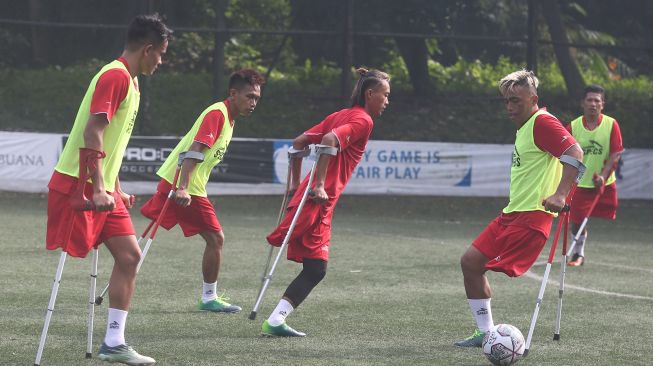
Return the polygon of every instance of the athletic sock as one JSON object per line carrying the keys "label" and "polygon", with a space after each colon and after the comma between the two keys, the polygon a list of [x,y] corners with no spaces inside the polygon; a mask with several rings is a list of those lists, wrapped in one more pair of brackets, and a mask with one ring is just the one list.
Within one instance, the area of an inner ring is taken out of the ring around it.
{"label": "athletic sock", "polygon": [[481,332],[486,332],[490,330],[494,325],[492,317],[491,308],[490,304],[491,300],[490,298],[486,299],[468,299],[469,304],[473,315],[476,321],[478,327]]}
{"label": "athletic sock", "polygon": [[107,346],[112,347],[118,346],[126,343],[125,341],[124,332],[126,324],[126,319],[129,312],[119,309],[109,308],[108,311],[107,328],[105,337],[104,342]]}
{"label": "athletic sock", "polygon": [[282,298],[268,319],[268,323],[272,326],[278,326],[284,323],[286,318],[294,309],[292,305],[293,304]]}
{"label": "athletic sock", "polygon": [[202,298],[202,302],[205,303],[209,302],[213,300],[217,299],[217,281],[213,283],[209,283],[203,282]]}
{"label": "athletic sock", "polygon": [[580,235],[575,248],[574,252],[578,254],[579,256],[583,256],[584,258],[584,245],[587,237],[586,233],[585,235]]}

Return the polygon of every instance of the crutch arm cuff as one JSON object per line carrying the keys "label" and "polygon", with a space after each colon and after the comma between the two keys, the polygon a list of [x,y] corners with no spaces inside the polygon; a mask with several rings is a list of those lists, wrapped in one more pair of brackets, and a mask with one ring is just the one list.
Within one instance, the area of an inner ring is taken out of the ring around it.
{"label": "crutch arm cuff", "polygon": [[310,150],[311,149],[307,148],[301,150],[293,148],[295,147],[290,147],[288,150],[288,154],[290,158],[303,158],[309,155],[310,155]]}
{"label": "crutch arm cuff", "polygon": [[338,148],[333,146],[326,145],[320,144],[316,144],[315,146],[315,150],[317,155],[325,154],[327,155],[336,156],[338,152]]}
{"label": "crutch arm cuff", "polygon": [[181,165],[185,159],[190,159],[195,160],[199,163],[203,162],[205,157],[203,153],[196,151],[189,151],[191,150],[184,152],[180,153],[178,161],[178,164]]}
{"label": "crutch arm cuff", "polygon": [[586,170],[586,166],[583,163],[583,162],[569,155],[561,155],[559,159],[562,164],[566,164],[571,166],[577,169],[578,173],[576,178],[576,182],[580,182]]}

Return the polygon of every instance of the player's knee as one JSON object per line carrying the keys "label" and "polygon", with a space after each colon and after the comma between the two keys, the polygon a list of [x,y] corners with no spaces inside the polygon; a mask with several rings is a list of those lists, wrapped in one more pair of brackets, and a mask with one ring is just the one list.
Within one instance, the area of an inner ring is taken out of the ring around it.
{"label": "player's knee", "polygon": [[470,252],[467,252],[461,256],[460,263],[462,271],[464,275],[473,273],[478,272],[478,271],[480,267],[477,262],[478,262]]}
{"label": "player's knee", "polygon": [[323,280],[326,275],[327,267],[326,262],[321,260],[305,260],[303,270],[305,274],[309,281],[316,285]]}
{"label": "player's knee", "polygon": [[132,250],[134,251],[125,251],[121,252],[119,256],[115,257],[115,264],[119,266],[123,271],[128,272],[132,272],[135,274],[138,264],[142,255],[140,251]]}
{"label": "player's knee", "polygon": [[220,232],[210,232],[202,234],[206,242],[207,246],[218,250],[222,249],[225,239],[224,234],[221,230]]}

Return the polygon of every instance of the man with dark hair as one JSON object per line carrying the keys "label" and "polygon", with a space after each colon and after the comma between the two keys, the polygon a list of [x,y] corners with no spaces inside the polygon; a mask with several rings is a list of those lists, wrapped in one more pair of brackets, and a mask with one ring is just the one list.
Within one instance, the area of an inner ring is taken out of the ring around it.
{"label": "man with dark hair", "polygon": [[[584,218],[591,216],[612,220],[616,219],[616,211],[618,204],[615,173],[614,171],[624,149],[618,122],[612,117],[602,114],[605,103],[605,91],[600,85],[590,85],[585,88],[581,106],[584,114],[565,126],[578,142],[583,150],[584,154],[584,163],[587,167],[587,171],[576,190],[571,207],[570,216],[573,234],[576,235]],[[574,246],[572,257],[567,265],[574,266],[583,265],[585,254],[584,249],[587,236],[587,228],[585,228]],[[596,195],[601,195],[593,211],[589,211]]]}
{"label": "man with dark hair", "polygon": [[[58,248],[75,257],[85,257],[92,248],[104,242],[115,260],[110,282],[109,297],[110,304],[106,336],[99,352],[99,358],[104,361],[125,363],[131,365],[149,365],[155,363],[154,359],[139,354],[126,344],[124,335],[127,313],[135,285],[136,269],[141,253],[136,241],[134,229],[127,209],[132,207],[133,197],[121,191],[118,177],[123,155],[132,131],[140,99],[137,74],[152,75],[165,54],[172,31],[166,27],[158,15],[142,15],[135,18],[129,26],[125,49],[120,57],[102,68],[92,80],[80,106],[72,129],[49,183],[47,236],[46,241],[48,249],[53,250]],[[78,185],[80,171],[86,171],[87,164],[96,168],[90,177],[92,184],[85,184],[85,197],[92,197],[86,204],[84,196],[74,197],[73,193]],[[80,207],[94,207],[95,211],[81,212]]]}
{"label": "man with dark hair", "polygon": [[266,81],[256,70],[244,69],[231,74],[228,89],[229,95],[227,99],[211,105],[201,113],[190,130],[175,147],[157,173],[162,178],[155,194],[141,209],[142,214],[151,219],[157,219],[171,189],[180,154],[185,153],[181,168],[175,198],[176,204],[170,205],[161,221],[161,226],[169,230],[178,223],[186,237],[198,234],[206,241],[202,264],[203,284],[199,309],[204,311],[234,313],[241,311],[240,307],[228,303],[226,297],[217,295],[217,279],[222,258],[222,250],[225,238],[213,206],[207,197],[206,186],[214,167],[222,161],[232,137],[236,116],[250,116],[260,99],[261,87]]}
{"label": "man with dark hair", "polygon": [[289,186],[291,190],[296,192],[289,204],[286,216],[279,226],[267,237],[267,241],[273,246],[281,246],[299,206],[301,198],[306,190],[312,191],[311,198],[304,206],[289,239],[287,255],[288,259],[303,264],[303,269],[287,288],[278,304],[270,316],[262,325],[262,334],[266,336],[303,337],[306,333],[298,332],[285,323],[286,317],[305,300],[312,290],[326,275],[331,233],[331,222],[334,210],[340,196],[363,154],[373,127],[373,119],[381,115],[387,106],[390,92],[389,75],[377,70],[367,70],[362,68],[357,70],[360,76],[351,96],[351,107],[332,113],[322,121],[294,139],[293,148],[301,151],[311,144],[319,144],[337,148],[337,154],[332,157],[327,154],[321,154],[316,166],[313,187],[308,187],[308,176],[300,185],[301,159],[295,159],[292,163],[292,178]]}

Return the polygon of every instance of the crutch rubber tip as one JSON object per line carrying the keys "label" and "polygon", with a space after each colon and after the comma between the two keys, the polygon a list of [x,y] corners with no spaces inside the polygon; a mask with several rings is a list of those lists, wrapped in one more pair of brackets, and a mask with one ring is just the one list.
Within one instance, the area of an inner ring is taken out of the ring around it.
{"label": "crutch rubber tip", "polygon": [[86,352],[85,357],[87,359],[91,359],[92,357],[92,353]]}
{"label": "crutch rubber tip", "polygon": [[98,296],[97,298],[96,296],[95,302],[94,300],[95,305],[99,306],[101,305],[103,301],[103,297]]}
{"label": "crutch rubber tip", "polygon": [[553,340],[558,341],[560,340],[560,334],[554,334],[553,339]]}
{"label": "crutch rubber tip", "polygon": [[527,357],[529,352],[529,349],[525,349],[523,355],[523,357]]}
{"label": "crutch rubber tip", "polygon": [[34,366],[40,366],[40,364],[34,363]]}
{"label": "crutch rubber tip", "polygon": [[253,311],[252,311],[249,316],[248,318],[251,320],[255,320],[257,315],[257,312]]}

